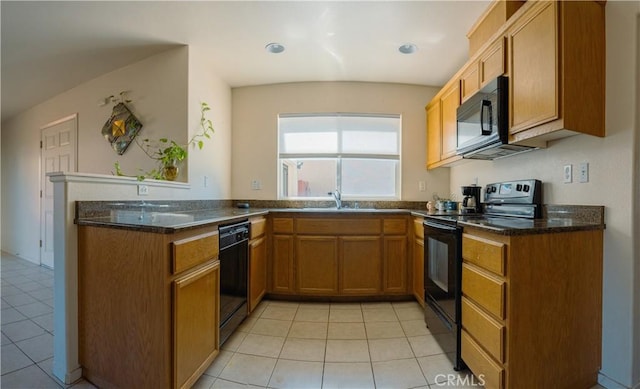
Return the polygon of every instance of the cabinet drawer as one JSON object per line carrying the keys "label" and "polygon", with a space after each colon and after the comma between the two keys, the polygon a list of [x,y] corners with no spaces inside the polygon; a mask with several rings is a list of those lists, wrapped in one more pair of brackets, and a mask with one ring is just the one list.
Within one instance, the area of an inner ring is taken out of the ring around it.
{"label": "cabinet drawer", "polygon": [[406,234],[407,230],[407,224],[406,219],[384,219],[383,224],[383,230],[384,234],[390,234],[401,235]]}
{"label": "cabinet drawer", "polygon": [[424,231],[423,218],[416,218],[413,223],[415,236],[420,239],[424,240]]}
{"label": "cabinet drawer", "polygon": [[292,234],[293,232],[293,219],[291,218],[273,218],[273,232],[276,233],[285,233]]}
{"label": "cabinet drawer", "polygon": [[503,276],[505,275],[505,244],[477,237],[467,234],[463,234],[462,245],[462,253],[463,259],[487,270]]}
{"label": "cabinet drawer", "polygon": [[357,235],[379,234],[381,231],[381,226],[380,219],[331,219],[299,218],[297,221],[296,233],[301,234],[328,235]]}
{"label": "cabinet drawer", "polygon": [[478,341],[490,355],[500,362],[504,362],[504,341],[505,327],[480,310],[477,306],[463,296],[462,301],[462,324],[464,329]]}
{"label": "cabinet drawer", "polygon": [[250,239],[254,239],[264,235],[265,231],[266,223],[266,219],[264,218],[258,218],[256,219],[252,219],[251,221],[250,232]]}
{"label": "cabinet drawer", "polygon": [[205,262],[218,256],[219,250],[219,244],[218,231],[208,233],[180,240],[172,242],[172,273],[176,274]]}
{"label": "cabinet drawer", "polygon": [[472,338],[465,330],[462,330],[461,337],[461,354],[464,361],[476,376],[482,376],[485,382],[484,387],[488,389],[503,388],[504,383],[504,368],[492,360]]}
{"label": "cabinet drawer", "polygon": [[504,320],[505,316],[504,302],[505,300],[505,281],[492,276],[474,268],[463,262],[462,275],[462,289],[463,295],[474,301],[484,308],[489,312],[499,318]]}

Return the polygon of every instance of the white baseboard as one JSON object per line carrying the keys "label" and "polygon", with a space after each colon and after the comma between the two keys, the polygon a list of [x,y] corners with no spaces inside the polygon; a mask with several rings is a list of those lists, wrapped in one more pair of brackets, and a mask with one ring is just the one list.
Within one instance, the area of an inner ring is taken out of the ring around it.
{"label": "white baseboard", "polygon": [[[598,377],[598,384],[608,389],[632,389],[618,382],[616,381],[615,381],[599,372]],[[633,389],[640,389],[640,383],[639,383],[632,388]]]}

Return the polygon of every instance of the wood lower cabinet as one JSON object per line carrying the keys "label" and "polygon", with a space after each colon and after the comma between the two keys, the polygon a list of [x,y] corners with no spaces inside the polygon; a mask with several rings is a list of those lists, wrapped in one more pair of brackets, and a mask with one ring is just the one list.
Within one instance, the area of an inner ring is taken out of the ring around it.
{"label": "wood lower cabinet", "polygon": [[602,282],[603,230],[578,231],[557,233],[507,236],[465,227],[462,244],[463,265],[462,282],[462,358],[474,374],[484,378],[486,388],[588,388],[596,384],[601,358]]}
{"label": "wood lower cabinet", "polygon": [[386,293],[399,293],[403,294],[407,293],[407,288],[408,284],[407,279],[407,240],[406,236],[384,236],[384,271],[383,288]]}
{"label": "wood lower cabinet", "polygon": [[189,387],[195,383],[201,374],[209,365],[218,353],[219,332],[211,330],[219,326],[219,300],[215,298],[212,305],[212,296],[217,296],[219,292],[220,274],[219,261],[215,261],[198,270],[181,277],[173,282],[173,314],[174,370],[174,386],[178,388]]}
{"label": "wood lower cabinet", "polygon": [[176,388],[191,387],[219,352],[219,272],[217,227],[213,226],[167,234],[89,226],[78,226],[78,278],[79,354],[84,376],[99,387],[143,387]]}
{"label": "wood lower cabinet", "polygon": [[311,236],[296,237],[296,253],[297,269],[296,273],[298,286],[297,290],[300,294],[323,295],[334,295],[338,293],[338,241],[336,237]]}
{"label": "wood lower cabinet", "polygon": [[424,307],[425,288],[424,281],[424,235],[423,218],[415,218],[413,221],[414,232],[413,245],[412,278],[413,285],[412,292],[417,301]]}
{"label": "wood lower cabinet", "polygon": [[374,236],[368,237],[346,237],[340,238],[340,257],[341,261],[339,271],[340,283],[340,293],[346,295],[352,294],[357,295],[375,295],[381,292],[382,259],[380,250],[381,242],[380,237]]}
{"label": "wood lower cabinet", "polygon": [[267,263],[267,240],[265,232],[266,217],[255,218],[250,220],[251,223],[249,247],[249,278],[248,309],[249,313],[253,311],[263,298],[267,291],[267,282],[268,278]]}
{"label": "wood lower cabinet", "polygon": [[287,217],[275,216],[272,225],[281,232],[286,230],[287,234],[274,234],[271,239],[271,280],[270,293],[277,295],[335,296],[366,296],[405,295],[409,294],[408,221],[408,217],[395,215],[384,216],[340,215],[323,213],[313,214],[307,212]]}
{"label": "wood lower cabinet", "polygon": [[271,274],[269,278],[270,282],[270,291],[273,293],[280,293],[289,294],[295,292],[294,273],[294,237],[291,235],[274,235],[272,238],[272,245],[271,266],[269,267]]}

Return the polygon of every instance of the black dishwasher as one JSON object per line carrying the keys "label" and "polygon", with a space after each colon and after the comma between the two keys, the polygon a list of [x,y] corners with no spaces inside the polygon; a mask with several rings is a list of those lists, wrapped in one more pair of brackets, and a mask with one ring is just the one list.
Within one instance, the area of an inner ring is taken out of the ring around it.
{"label": "black dishwasher", "polygon": [[248,250],[249,228],[250,222],[244,220],[243,222],[219,226],[219,250],[220,272],[220,346],[224,343],[247,315]]}

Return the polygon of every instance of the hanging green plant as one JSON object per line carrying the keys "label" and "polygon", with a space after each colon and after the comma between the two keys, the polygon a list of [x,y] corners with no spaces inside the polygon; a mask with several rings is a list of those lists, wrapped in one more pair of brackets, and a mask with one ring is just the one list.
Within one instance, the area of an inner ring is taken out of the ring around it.
{"label": "hanging green plant", "polygon": [[123,174],[119,162],[114,163],[115,171],[114,175],[121,176],[137,177],[138,181],[147,178],[174,181],[178,174],[178,164],[188,156],[188,151],[189,147],[197,147],[200,151],[204,145],[204,138],[209,139],[214,132],[212,121],[206,117],[206,113],[211,109],[205,101],[201,105],[201,115],[200,122],[201,132],[197,133],[184,145],[167,138],[161,138],[157,140],[144,139],[140,141],[136,137],[135,142],[149,158],[156,160],[158,164],[156,168],[146,172],[139,168],[140,174],[135,176]]}

